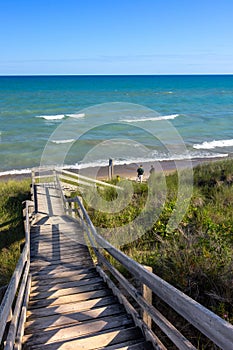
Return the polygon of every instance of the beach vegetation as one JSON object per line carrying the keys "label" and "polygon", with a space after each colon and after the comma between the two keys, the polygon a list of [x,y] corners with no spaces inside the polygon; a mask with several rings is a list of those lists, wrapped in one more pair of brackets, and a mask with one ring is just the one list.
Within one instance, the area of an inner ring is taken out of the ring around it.
{"label": "beach vegetation", "polygon": [[12,180],[4,182],[0,182],[0,287],[8,284],[19,258],[20,252],[20,248],[24,241],[24,228],[23,219],[22,202],[30,198],[30,179],[20,180],[22,181]]}
{"label": "beach vegetation", "polygon": [[[233,322],[233,218],[232,214],[233,192],[233,160],[225,160],[200,165],[194,168],[192,197],[186,212],[178,226],[173,230],[168,230],[169,219],[175,207],[178,191],[178,177],[176,172],[166,176],[167,193],[165,202],[158,218],[150,229],[145,232],[135,240],[120,247],[124,252],[140,263],[151,266],[155,273],[229,322]],[[139,184],[133,182],[134,191],[131,201],[124,210],[117,213],[107,213],[87,207],[92,220],[96,227],[110,228],[124,225],[135,219],[143,209],[148,195],[147,183]],[[102,195],[109,200],[114,200],[114,196],[109,194],[109,189],[102,190]],[[159,190],[156,194],[159,196]]]}

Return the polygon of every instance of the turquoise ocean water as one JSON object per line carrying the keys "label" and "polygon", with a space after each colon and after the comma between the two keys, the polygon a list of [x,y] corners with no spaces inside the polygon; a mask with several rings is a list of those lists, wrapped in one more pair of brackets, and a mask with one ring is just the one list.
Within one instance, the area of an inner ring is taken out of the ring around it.
{"label": "turquoise ocean water", "polygon": [[233,156],[233,75],[210,75],[208,76],[54,76],[0,77],[0,175],[27,171],[31,168],[45,163],[58,165],[63,164],[77,168],[89,165],[105,165],[111,156],[120,164],[133,162],[190,158],[195,159]]}

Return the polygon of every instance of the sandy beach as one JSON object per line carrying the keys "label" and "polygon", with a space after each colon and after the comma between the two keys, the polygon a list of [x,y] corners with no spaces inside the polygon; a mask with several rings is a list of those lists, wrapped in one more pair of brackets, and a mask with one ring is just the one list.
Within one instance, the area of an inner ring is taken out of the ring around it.
{"label": "sandy beach", "polygon": [[[180,169],[184,169],[191,166],[194,167],[201,164],[212,162],[221,161],[221,158],[206,158],[204,159],[194,159],[189,161],[182,160],[174,161],[168,160],[170,161],[152,162],[141,162],[140,164],[136,163],[118,165],[114,165],[113,170],[113,177],[120,176],[120,178],[131,179],[136,179],[137,175],[137,169],[141,164],[145,170],[144,177],[144,181],[149,177],[151,166],[152,164],[154,167],[156,172],[160,172],[162,171],[167,175],[173,172],[178,168]],[[71,169],[74,173],[79,173],[82,175],[94,178],[98,178],[100,180],[109,180],[109,168],[106,164],[106,166],[96,167],[91,167],[78,170]],[[0,182],[6,182],[11,180],[15,180],[20,181],[26,178],[30,178],[32,174],[28,173],[23,174],[8,174],[0,176]]]}

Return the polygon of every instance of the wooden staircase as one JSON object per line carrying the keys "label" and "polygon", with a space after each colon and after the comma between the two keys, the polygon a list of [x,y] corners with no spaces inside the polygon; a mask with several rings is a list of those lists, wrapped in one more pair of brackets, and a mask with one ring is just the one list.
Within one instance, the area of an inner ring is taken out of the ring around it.
{"label": "wooden staircase", "polygon": [[64,215],[59,195],[55,188],[43,186],[38,186],[37,191],[38,207],[39,211],[36,220],[31,228],[31,258],[30,271],[32,280],[23,340],[23,349],[103,349],[153,349],[152,345],[146,341],[140,329],[136,327],[131,317],[126,312],[124,308],[113,294],[96,270],[88,249],[84,242],[83,231],[79,224]]}

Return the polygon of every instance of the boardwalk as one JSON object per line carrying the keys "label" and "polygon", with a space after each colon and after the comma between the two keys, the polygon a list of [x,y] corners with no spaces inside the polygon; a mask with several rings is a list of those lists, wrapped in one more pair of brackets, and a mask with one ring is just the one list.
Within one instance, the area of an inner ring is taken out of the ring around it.
{"label": "boardwalk", "polygon": [[139,328],[135,326],[132,319],[107,286],[96,270],[88,249],[85,244],[82,230],[78,223],[64,215],[61,199],[56,189],[48,185],[37,185],[37,192],[38,212],[37,218],[31,228],[31,257],[30,272],[32,276],[31,288],[23,339],[23,349],[103,349],[153,349],[152,345],[145,340]]}

